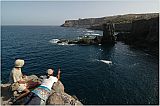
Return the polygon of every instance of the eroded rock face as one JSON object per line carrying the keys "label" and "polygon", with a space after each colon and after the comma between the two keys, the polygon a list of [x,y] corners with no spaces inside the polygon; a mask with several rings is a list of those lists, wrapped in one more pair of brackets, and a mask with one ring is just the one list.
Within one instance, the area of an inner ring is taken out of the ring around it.
{"label": "eroded rock face", "polygon": [[154,18],[147,20],[141,20],[135,21],[132,25],[132,31],[129,37],[128,38],[127,43],[132,44],[136,46],[144,48],[149,49],[149,51],[153,52],[153,54],[158,55],[159,53],[158,54],[159,48],[159,17],[155,18]]}
{"label": "eroded rock face", "polygon": [[114,25],[110,23],[106,23],[108,24],[103,24],[103,35],[101,43],[104,44],[114,44],[115,42],[114,29]]}
{"label": "eroded rock face", "polygon": [[145,19],[141,20],[137,20],[132,23],[132,29],[130,33],[121,33],[117,34],[117,41],[123,41],[128,44],[132,45],[136,47],[147,49],[149,53],[154,54],[158,56],[159,52],[159,17],[155,17],[157,18]]}

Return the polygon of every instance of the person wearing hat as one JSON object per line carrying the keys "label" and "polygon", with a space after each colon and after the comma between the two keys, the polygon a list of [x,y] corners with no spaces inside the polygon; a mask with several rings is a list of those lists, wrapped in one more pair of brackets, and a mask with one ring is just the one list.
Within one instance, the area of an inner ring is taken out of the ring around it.
{"label": "person wearing hat", "polygon": [[45,105],[46,101],[48,98],[50,94],[53,84],[57,82],[60,78],[60,74],[61,72],[59,68],[57,77],[55,77],[53,76],[54,70],[50,69],[48,69],[47,72],[47,78],[42,81],[41,85],[37,87],[37,88],[30,92],[28,96],[27,95],[28,100],[26,100],[25,105]]}
{"label": "person wearing hat", "polygon": [[24,79],[23,80],[23,75],[21,69],[22,68],[24,64],[24,60],[20,59],[17,59],[15,62],[15,66],[14,67],[11,71],[10,74],[9,83],[13,84],[14,83],[19,83],[19,86],[17,90],[19,91],[17,92],[22,92],[27,86],[27,85]]}
{"label": "person wearing hat", "polygon": [[28,87],[24,79],[23,80],[23,75],[21,71],[21,67],[22,68],[24,64],[24,60],[20,59],[18,59],[15,61],[15,65],[13,69],[11,70],[9,79],[9,83],[13,84],[11,86],[13,92],[16,91],[18,91],[18,93],[23,93],[21,94],[20,95],[17,99],[18,99],[27,95],[30,91],[29,92]]}
{"label": "person wearing hat", "polygon": [[23,80],[23,77],[22,79],[23,75],[21,71],[21,67],[22,68],[24,64],[24,60],[20,59],[17,59],[15,62],[15,66],[14,67],[10,73],[9,83],[12,83],[17,82]]}

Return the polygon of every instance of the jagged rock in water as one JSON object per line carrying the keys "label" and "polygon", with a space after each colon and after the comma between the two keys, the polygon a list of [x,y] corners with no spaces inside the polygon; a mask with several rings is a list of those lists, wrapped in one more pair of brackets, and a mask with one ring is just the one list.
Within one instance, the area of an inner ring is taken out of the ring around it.
{"label": "jagged rock in water", "polygon": [[114,25],[110,23],[106,23],[108,24],[103,24],[103,35],[101,43],[104,44],[114,44],[115,42],[114,29]]}
{"label": "jagged rock in water", "polygon": [[94,40],[95,43],[96,41],[96,44],[101,44],[102,38],[102,36],[96,36]]}

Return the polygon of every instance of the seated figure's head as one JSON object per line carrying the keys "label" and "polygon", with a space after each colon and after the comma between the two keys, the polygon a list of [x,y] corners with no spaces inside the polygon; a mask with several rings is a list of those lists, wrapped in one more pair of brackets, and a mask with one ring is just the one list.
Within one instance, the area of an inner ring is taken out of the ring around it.
{"label": "seated figure's head", "polygon": [[20,59],[17,59],[15,62],[15,66],[16,68],[20,68],[23,67],[24,63],[24,60]]}

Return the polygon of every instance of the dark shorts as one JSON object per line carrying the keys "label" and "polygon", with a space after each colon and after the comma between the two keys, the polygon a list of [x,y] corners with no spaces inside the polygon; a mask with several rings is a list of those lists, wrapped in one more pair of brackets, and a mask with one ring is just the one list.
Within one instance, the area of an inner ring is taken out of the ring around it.
{"label": "dark shorts", "polygon": [[25,101],[25,105],[40,105],[41,103],[41,98],[32,92],[30,92]]}

